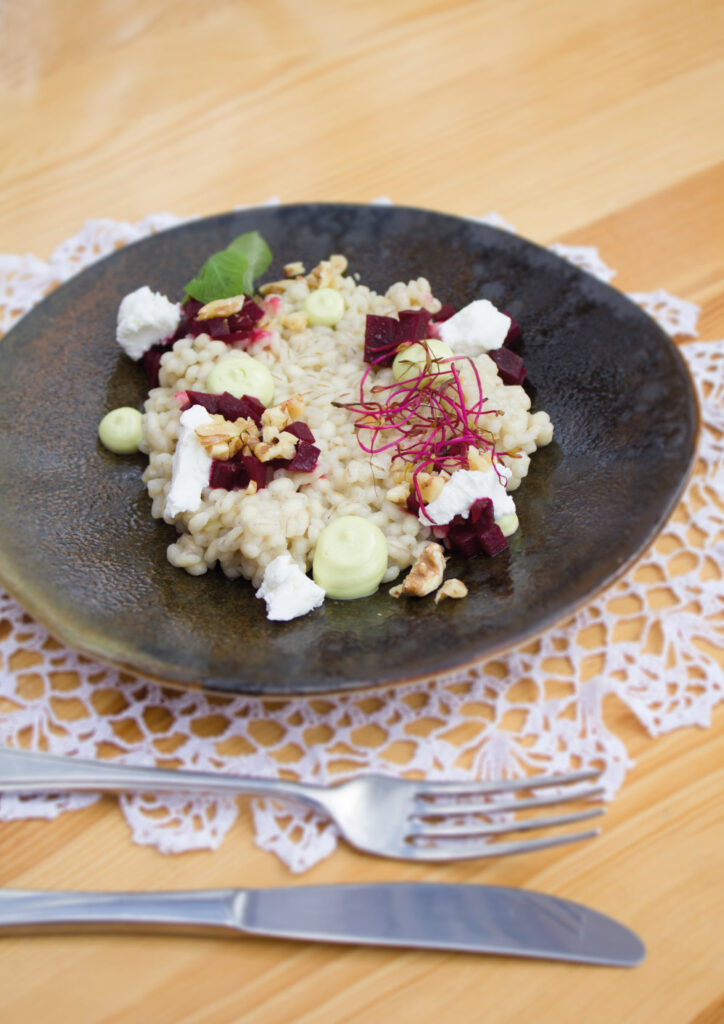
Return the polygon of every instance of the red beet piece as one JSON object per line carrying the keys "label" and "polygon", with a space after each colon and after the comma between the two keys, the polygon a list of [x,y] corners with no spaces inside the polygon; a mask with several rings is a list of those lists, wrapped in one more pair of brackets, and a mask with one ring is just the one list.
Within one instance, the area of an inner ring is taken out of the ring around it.
{"label": "red beet piece", "polygon": [[425,339],[428,335],[428,329],[431,317],[429,312],[424,309],[417,310],[408,310],[399,312],[398,329],[399,344],[403,341],[415,341]]}
{"label": "red beet piece", "polygon": [[435,323],[441,323],[452,317],[456,311],[454,306],[450,303],[445,303],[437,313],[432,315],[432,321]]}
{"label": "red beet piece", "polygon": [[449,525],[446,538],[450,547],[467,558],[473,558],[480,553],[481,547],[479,539],[475,529],[470,521],[457,515]]}
{"label": "red beet piece", "polygon": [[303,441],[313,443],[315,440],[314,434],[306,423],[302,421],[294,421],[294,422],[285,427],[284,430]]}
{"label": "red beet piece", "polygon": [[415,516],[418,516],[420,505],[418,498],[414,491],[412,491],[406,501],[406,510]]}
{"label": "red beet piece", "polygon": [[517,321],[507,313],[505,315],[510,317],[511,323],[503,343],[504,347],[510,345],[520,339],[521,335],[521,328]]}
{"label": "red beet piece", "polygon": [[368,314],[366,318],[364,349],[364,362],[387,366],[392,364],[397,347],[399,343],[398,334],[399,323],[395,318],[380,315]]}
{"label": "red beet piece", "polygon": [[248,482],[256,482],[258,490],[266,487],[267,481],[267,468],[268,464],[260,462],[255,456],[249,456],[238,454],[235,459],[241,463],[248,477]]}
{"label": "red beet piece", "polygon": [[313,444],[301,440],[296,449],[296,453],[292,459],[287,461],[286,468],[291,471],[300,472],[310,472],[316,467],[318,459],[321,450]]}
{"label": "red beet piece", "polygon": [[476,529],[478,539],[483,550],[487,555],[491,557],[508,548],[507,541],[499,527],[494,522],[482,528]]}
{"label": "red beet piece", "polygon": [[142,363],[148,380],[149,388],[154,388],[159,386],[159,374],[161,359],[164,353],[170,350],[171,346],[171,342],[154,345],[145,352],[142,357]]}
{"label": "red beet piece", "polygon": [[523,363],[523,359],[509,348],[501,347],[502,348],[491,350],[488,354],[498,367],[499,374],[503,382],[508,385],[521,385],[526,376],[527,371]]}
{"label": "red beet piece", "polygon": [[482,528],[494,522],[494,509],[492,500],[488,498],[475,499],[470,509],[468,517],[472,525],[476,528]]}
{"label": "red beet piece", "polygon": [[214,317],[203,321],[195,319],[190,320],[188,326],[188,334],[195,337],[201,334],[207,334],[211,337],[218,340],[223,340],[230,334],[229,325],[227,319],[222,317]]}
{"label": "red beet piece", "polygon": [[248,297],[246,297],[242,308],[239,312],[228,317],[228,324],[230,332],[241,332],[250,331],[259,320],[263,318],[264,314],[263,309]]}
{"label": "red beet piece", "polygon": [[405,341],[415,341],[427,338],[429,331],[430,314],[425,310],[406,310],[399,313],[399,318],[371,314],[367,315],[365,329],[364,361],[382,366],[387,366],[392,364],[398,346]]}
{"label": "red beet piece", "polygon": [[210,471],[209,484],[210,488],[220,488],[231,490],[246,486],[248,482],[248,475],[242,466],[231,460],[213,460]]}
{"label": "red beet piece", "polygon": [[261,417],[265,407],[258,399],[250,395],[236,398],[227,392],[220,394],[214,394],[195,391],[187,391],[188,401],[183,407],[184,411],[193,405],[201,405],[211,414],[220,414],[226,419],[233,422],[237,418],[245,418],[250,417],[259,427],[261,423]]}

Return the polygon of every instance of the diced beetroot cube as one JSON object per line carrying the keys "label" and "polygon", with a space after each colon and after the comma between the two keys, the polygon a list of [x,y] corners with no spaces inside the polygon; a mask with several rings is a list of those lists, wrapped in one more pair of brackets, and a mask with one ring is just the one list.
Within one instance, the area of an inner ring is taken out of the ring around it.
{"label": "diced beetroot cube", "polygon": [[404,341],[413,341],[425,339],[429,333],[430,314],[426,309],[406,310],[399,313],[399,318],[368,314],[366,318],[364,354],[364,361],[382,366],[391,365],[399,345]]}
{"label": "diced beetroot cube", "polygon": [[306,441],[300,441],[296,449],[296,453],[292,459],[288,461],[287,470],[298,472],[312,472],[316,466],[320,452],[318,447]]}
{"label": "diced beetroot cube", "polygon": [[452,317],[456,311],[454,306],[449,303],[445,303],[437,313],[432,315],[432,321],[435,323],[441,323]]}
{"label": "diced beetroot cube", "polygon": [[242,465],[248,477],[247,483],[253,481],[257,484],[257,489],[262,489],[266,487],[267,483],[267,469],[268,463],[263,463],[254,456],[249,456],[237,454],[236,458]]}
{"label": "diced beetroot cube", "polygon": [[214,317],[206,320],[200,320],[194,319],[189,322],[189,334],[195,337],[201,334],[207,334],[211,337],[218,340],[223,340],[229,333],[229,325],[227,319],[222,317]]}
{"label": "diced beetroot cube", "polygon": [[209,485],[212,488],[222,488],[228,490],[232,490],[244,486],[248,483],[248,475],[243,466],[231,460],[222,461],[220,460],[213,460],[210,472]]}
{"label": "diced beetroot cube", "polygon": [[507,334],[503,344],[505,346],[509,346],[518,340],[521,336],[521,328],[517,321],[507,313],[505,315],[510,316],[511,323]]}
{"label": "diced beetroot cube", "polygon": [[503,347],[487,352],[498,368],[499,374],[504,384],[513,385],[521,385],[526,376],[527,371],[523,363],[523,359],[509,348]]}
{"label": "diced beetroot cube", "polygon": [[494,522],[481,528],[476,528],[477,536],[484,552],[491,557],[508,548],[507,541],[499,527]]}
{"label": "diced beetroot cube", "polygon": [[183,407],[184,411],[194,405],[200,405],[206,409],[212,415],[217,412],[217,402],[219,395],[191,390],[186,390],[187,400]]}
{"label": "diced beetroot cube", "polygon": [[159,384],[159,375],[161,359],[165,352],[169,351],[173,345],[170,341],[152,346],[142,355],[142,363],[148,380],[149,388],[156,388]]}
{"label": "diced beetroot cube", "polygon": [[364,362],[387,366],[392,364],[399,341],[398,336],[399,323],[395,318],[380,315],[368,314],[366,318],[364,349]]}
{"label": "diced beetroot cube", "polygon": [[242,308],[239,312],[228,317],[228,324],[230,332],[234,332],[251,330],[258,321],[263,318],[264,314],[263,309],[248,297],[246,297]]}
{"label": "diced beetroot cube", "polygon": [[227,392],[220,394],[214,394],[196,391],[187,391],[188,399],[183,411],[193,405],[201,405],[211,414],[220,414],[226,419],[233,422],[236,418],[252,418],[258,427],[261,423],[261,417],[265,407],[258,399],[250,395],[237,398]]}
{"label": "diced beetroot cube", "polygon": [[418,516],[420,505],[418,498],[413,490],[408,497],[406,503],[406,510],[415,516]]}
{"label": "diced beetroot cube", "polygon": [[189,297],[183,302],[182,307],[184,314],[189,320],[195,318],[200,309],[203,307],[204,303],[199,300]]}
{"label": "diced beetroot cube", "polygon": [[302,421],[294,421],[294,422],[285,427],[284,430],[303,441],[314,443],[315,439],[314,434],[306,423]]}
{"label": "diced beetroot cube", "polygon": [[255,397],[251,395],[245,395],[240,398],[236,398],[227,391],[218,396],[217,411],[226,419],[233,422],[236,418],[251,418],[257,426],[261,426],[261,419],[265,406]]}
{"label": "diced beetroot cube", "polygon": [[472,524],[476,529],[484,527],[494,522],[494,514],[493,503],[490,498],[481,498],[475,500],[470,510],[468,518]]}
{"label": "diced beetroot cube", "polygon": [[464,520],[458,516],[448,525],[447,539],[450,547],[467,558],[473,558],[480,553],[481,547],[479,539],[475,529],[469,520]]}
{"label": "diced beetroot cube", "polygon": [[404,341],[415,341],[425,339],[428,335],[428,328],[431,316],[427,310],[423,309],[417,310],[408,310],[399,312],[398,329],[398,344]]}

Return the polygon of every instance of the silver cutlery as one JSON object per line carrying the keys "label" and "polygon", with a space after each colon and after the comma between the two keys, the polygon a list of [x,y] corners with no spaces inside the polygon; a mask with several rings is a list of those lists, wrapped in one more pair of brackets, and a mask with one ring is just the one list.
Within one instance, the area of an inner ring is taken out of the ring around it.
{"label": "silver cutlery", "polygon": [[[597,836],[599,828],[526,839],[508,840],[509,834],[535,830],[553,830],[603,814],[600,806],[553,817],[535,813],[565,802],[600,799],[604,788],[590,784],[601,774],[594,770],[502,781],[466,782],[416,781],[371,774],[328,786],[207,772],[134,767],[117,763],[82,760],[0,747],[0,793],[27,794],[73,792],[199,793],[253,796],[300,801],[332,819],[347,842],[365,852],[398,859],[435,861],[497,856],[543,849]],[[522,818],[514,817],[520,812],[534,812]]]}
{"label": "silver cutlery", "polygon": [[575,903],[536,892],[491,886],[429,883],[390,883],[286,887],[249,890],[233,889],[178,892],[51,892],[0,890],[0,934],[83,931],[120,931],[264,936],[305,941],[414,948],[527,957],[614,966],[635,966],[645,957],[645,947],[633,932],[605,915]]}

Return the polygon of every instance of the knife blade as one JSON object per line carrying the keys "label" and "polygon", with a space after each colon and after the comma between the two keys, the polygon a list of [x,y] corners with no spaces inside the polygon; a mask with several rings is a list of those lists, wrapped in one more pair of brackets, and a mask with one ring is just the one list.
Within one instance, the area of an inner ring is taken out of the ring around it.
{"label": "knife blade", "polygon": [[442,883],[369,883],[270,888],[124,893],[0,890],[0,934],[82,930],[161,931],[167,933],[234,933],[304,941],[413,948],[537,958],[611,966],[636,966],[645,956],[645,946],[631,930],[599,912],[567,900],[532,891],[492,886]]}

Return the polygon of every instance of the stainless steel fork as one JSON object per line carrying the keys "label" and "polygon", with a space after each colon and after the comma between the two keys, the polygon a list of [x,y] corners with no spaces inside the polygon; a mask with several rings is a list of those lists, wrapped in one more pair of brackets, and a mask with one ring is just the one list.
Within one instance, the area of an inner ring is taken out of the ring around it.
{"label": "stainless steel fork", "polygon": [[[601,774],[594,770],[500,781],[466,782],[416,781],[371,774],[326,787],[311,784],[207,772],[134,767],[117,763],[85,760],[0,748],[0,793],[27,794],[71,792],[195,793],[255,796],[304,802],[333,820],[348,843],[364,852],[398,859],[435,861],[496,856],[533,851],[598,836],[599,829],[505,842],[510,833],[558,828],[603,814],[601,806],[553,817],[535,815],[536,811],[565,802],[600,799],[604,788],[588,785]],[[534,814],[517,819],[520,812]]]}

